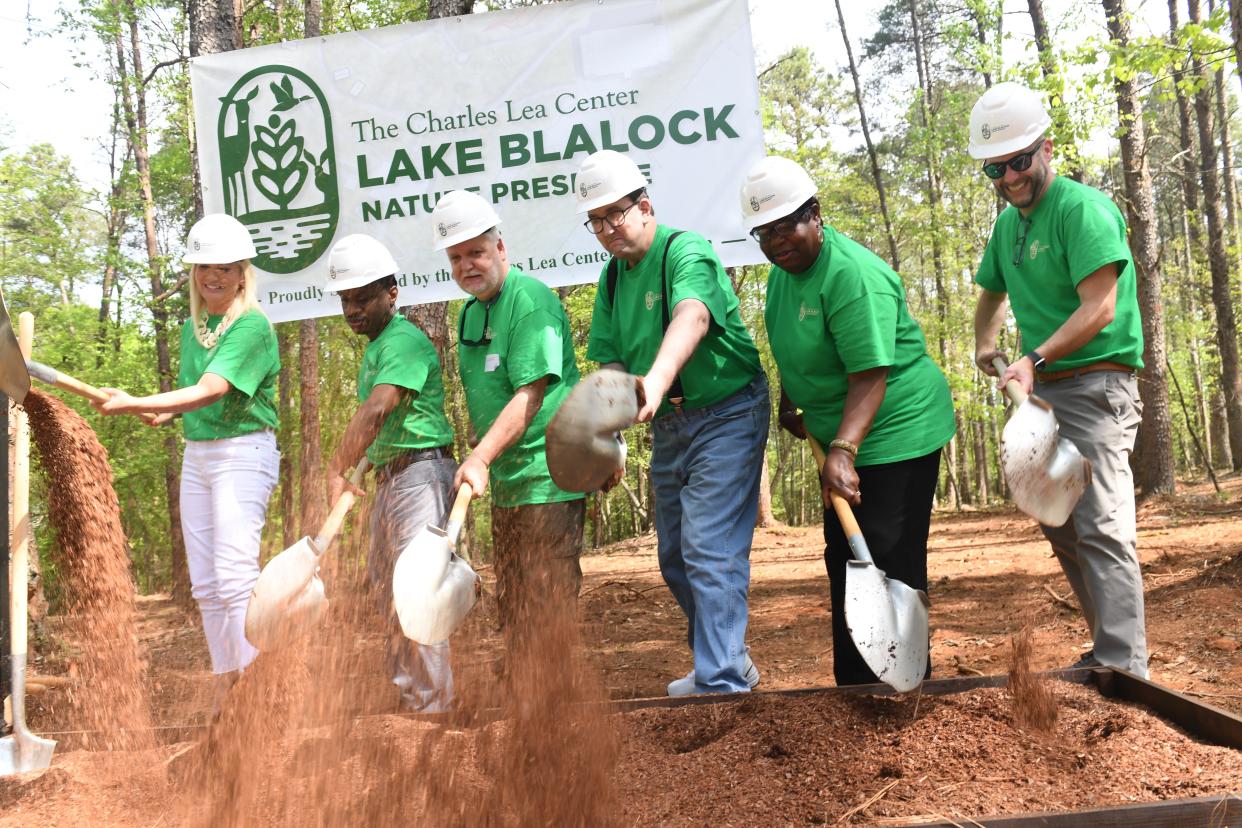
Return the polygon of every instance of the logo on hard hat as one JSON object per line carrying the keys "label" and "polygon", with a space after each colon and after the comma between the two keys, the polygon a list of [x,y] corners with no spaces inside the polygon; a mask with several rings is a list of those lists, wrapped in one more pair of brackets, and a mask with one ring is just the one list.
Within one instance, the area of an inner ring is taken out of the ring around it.
{"label": "logo on hard hat", "polygon": [[338,270],[337,266],[333,265],[329,267],[329,279],[334,280],[338,278]]}
{"label": "logo on hard hat", "polygon": [[588,193],[588,188],[585,184],[581,184],[579,188],[579,192],[581,197],[585,198]]}
{"label": "logo on hard hat", "polygon": [[757,212],[760,209],[761,203],[757,197],[752,196],[750,200],[750,205],[753,211]]}
{"label": "logo on hard hat", "polygon": [[199,240],[195,239],[193,243],[193,248],[196,252],[201,250],[201,244]]}
{"label": "logo on hard hat", "polygon": [[445,237],[447,234],[447,227],[443,222],[439,222],[437,226],[437,231],[441,237]]}
{"label": "logo on hard hat", "polygon": [[1001,132],[1009,128],[1009,124],[1004,124],[996,126],[992,126],[986,123],[981,125],[981,134],[984,140],[989,140],[993,135]]}

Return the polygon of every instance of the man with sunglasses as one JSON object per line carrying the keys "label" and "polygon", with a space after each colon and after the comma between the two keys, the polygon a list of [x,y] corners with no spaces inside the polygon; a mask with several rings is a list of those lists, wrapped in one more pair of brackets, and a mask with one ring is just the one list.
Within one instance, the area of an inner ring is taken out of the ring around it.
{"label": "man with sunglasses", "polygon": [[557,295],[546,285],[511,266],[498,226],[502,222],[490,203],[475,193],[459,189],[442,195],[432,214],[434,248],[446,252],[455,283],[471,296],[460,312],[458,323],[458,363],[471,421],[479,440],[458,470],[453,486],[469,483],[477,495],[491,483],[493,548],[498,584],[498,601],[508,667],[546,657],[539,633],[573,624],[581,578],[585,502],[583,494],[563,491],[550,478],[545,453],[545,434],[548,423],[579,378],[568,319]]}
{"label": "man with sunglasses", "polygon": [[749,691],[760,680],[745,643],[748,616],[749,556],[758,505],[759,486],[770,415],[769,391],[756,349],[740,315],[737,295],[710,243],[695,233],[678,231],[657,222],[644,176],[632,159],[608,149],[587,157],[574,180],[578,211],[586,214],[585,227],[613,257],[604,269],[598,286],[587,352],[589,359],[639,376],[640,407],[636,422],[652,422],[653,448],[650,473],[655,492],[659,563],[664,580],[685,614],[695,668],[667,686],[669,695]]}
{"label": "man with sunglasses", "polygon": [[1142,415],[1135,373],[1142,367],[1143,342],[1133,263],[1122,213],[1104,193],[1055,174],[1051,168],[1053,143],[1045,134],[1052,123],[1037,94],[1012,82],[993,86],[976,102],[970,117],[970,151],[997,192],[1010,205],[999,214],[974,280],[981,288],[975,315],[976,364],[988,375],[997,375],[990,362],[999,355],[996,341],[1004,324],[1006,304],[1011,303],[1024,353],[1005,370],[1002,382],[1012,379],[1053,405],[1062,436],[1072,441],[1092,464],[1092,480],[1064,527],[1041,526],[1077,596],[1093,638],[1093,648],[1075,666],[1108,665],[1147,676],[1147,660],[1142,579],[1137,556],[1134,487],[1129,461]]}
{"label": "man with sunglasses", "polygon": [[451,483],[457,466],[452,457],[453,430],[444,413],[444,391],[438,355],[426,335],[396,311],[398,266],[384,244],[366,234],[352,234],[338,241],[330,252],[327,290],[339,295],[343,314],[350,329],[368,340],[358,375],[357,395],[361,404],[347,426],[327,469],[331,503],[350,485],[344,475],[365,453],[375,470],[376,494],[371,513],[367,568],[378,609],[389,621],[387,653],[393,683],[399,688],[402,708],[416,712],[443,712],[451,709],[453,688],[448,642],[424,647],[404,637],[393,610],[392,575],[398,554],[427,524],[442,526],[451,500]]}
{"label": "man with sunglasses", "polygon": [[770,155],[751,168],[741,189],[742,220],[772,265],[768,279],[764,321],[781,380],[780,424],[801,440],[812,434],[827,450],[821,482],[824,511],[825,564],[830,579],[834,677],[838,686],[879,682],[853,643],[845,616],[846,570],[852,555],[846,534],[829,500],[832,491],[850,503],[878,568],[914,589],[927,590],[927,543],[941,451],[955,433],[955,421],[948,381],[928,354],[924,335],[906,306],[905,288],[898,274],[874,253],[835,230],[823,220],[815,182],[799,164],[787,158]]}

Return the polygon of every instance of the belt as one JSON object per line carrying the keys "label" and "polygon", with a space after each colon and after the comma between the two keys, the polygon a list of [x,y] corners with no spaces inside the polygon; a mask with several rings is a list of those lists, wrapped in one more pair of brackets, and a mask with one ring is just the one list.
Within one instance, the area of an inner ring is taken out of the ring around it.
{"label": "belt", "polygon": [[427,449],[409,450],[404,452],[386,463],[376,471],[376,479],[380,482],[385,482],[401,472],[414,463],[421,461],[453,457],[451,446],[441,446]]}
{"label": "belt", "polygon": [[1036,378],[1037,382],[1043,384],[1076,378],[1085,374],[1103,371],[1108,371],[1126,373],[1135,373],[1137,369],[1123,364],[1109,361],[1102,361],[1076,368],[1060,371],[1037,373]]}

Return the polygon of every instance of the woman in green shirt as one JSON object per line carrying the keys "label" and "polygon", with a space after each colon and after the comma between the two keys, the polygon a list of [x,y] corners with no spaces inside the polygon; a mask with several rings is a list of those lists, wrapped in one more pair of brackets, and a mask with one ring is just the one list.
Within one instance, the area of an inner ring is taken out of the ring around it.
{"label": "woman in green shirt", "polygon": [[181,521],[193,594],[198,603],[217,684],[216,706],[258,652],[244,638],[244,620],[249,597],[259,573],[260,540],[267,504],[278,477],[279,456],[273,431],[278,423],[274,394],[279,362],[275,330],[257,303],[254,271],[249,260],[256,255],[248,230],[232,216],[217,214],[204,217],[190,230],[184,262],[191,265],[190,317],[183,326],[178,390],[137,398],[117,389],[106,389],[111,399],[97,407],[105,414],[154,414],[156,426],[182,413],[186,441],[180,489]]}
{"label": "woman in green shirt", "polygon": [[956,430],[947,379],[929,357],[922,332],[908,312],[901,278],[875,254],[824,224],[813,180],[797,163],[781,157],[767,157],[751,169],[740,195],[745,225],[773,265],[768,280],[765,323],[782,384],[780,424],[800,439],[812,434],[828,451],[821,478],[826,542],[825,559],[831,586],[835,678],[839,685],[877,682],[852,643],[844,618],[845,570],[851,551],[828,497],[832,490],[850,502],[879,569],[915,588],[927,590],[926,547],[941,450]]}

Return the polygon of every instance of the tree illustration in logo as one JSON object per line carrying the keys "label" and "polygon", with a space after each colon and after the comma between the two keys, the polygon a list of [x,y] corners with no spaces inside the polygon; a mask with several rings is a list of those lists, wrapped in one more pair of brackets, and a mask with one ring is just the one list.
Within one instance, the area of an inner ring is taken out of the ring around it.
{"label": "tree illustration in logo", "polygon": [[303,158],[304,139],[296,134],[297,125],[293,119],[282,122],[279,116],[273,114],[269,117],[267,126],[255,126],[255,138],[251,146],[255,167],[252,173],[253,182],[262,194],[285,210],[296,197],[308,175],[308,165]]}

